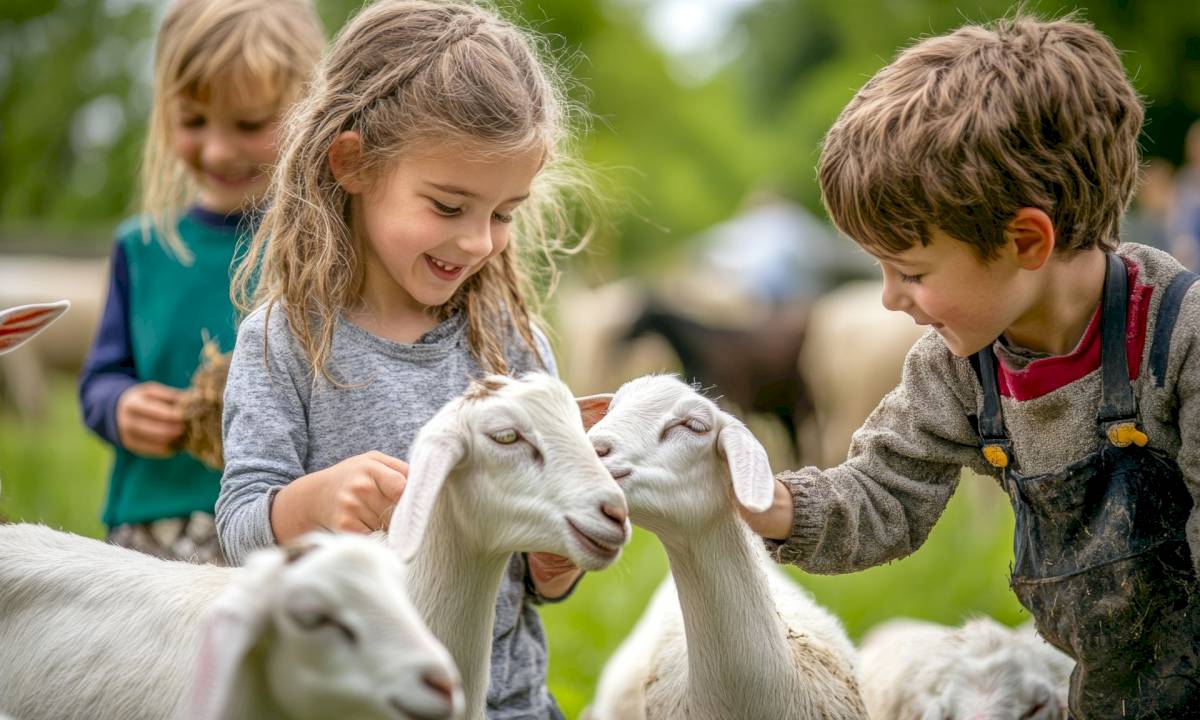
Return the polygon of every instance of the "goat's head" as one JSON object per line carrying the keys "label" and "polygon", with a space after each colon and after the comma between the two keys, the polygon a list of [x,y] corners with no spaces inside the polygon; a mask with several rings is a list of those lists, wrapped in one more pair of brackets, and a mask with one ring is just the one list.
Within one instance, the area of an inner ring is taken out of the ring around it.
{"label": "goat's head", "polygon": [[[683,525],[691,527],[733,510],[735,500],[751,512],[760,512],[770,506],[775,484],[764,448],[740,421],[718,408],[716,404],[673,376],[653,375],[629,381],[610,397],[607,413],[588,433],[605,466],[625,490],[633,521],[655,532]],[[591,399],[601,403],[603,395]]]}
{"label": "goat's head", "polygon": [[458,673],[449,654],[426,628],[404,590],[402,563],[379,539],[358,536],[313,533],[289,548],[265,550],[252,556],[236,582],[221,596],[207,616],[188,717],[195,720],[242,716],[246,709],[238,705],[252,701],[241,694],[248,675],[265,684],[276,712],[293,719],[349,717],[385,720],[449,720],[460,716],[465,706]]}
{"label": "goat's head", "polygon": [[497,376],[489,377],[446,406],[423,427],[412,446],[408,484],[390,523],[389,538],[405,560],[415,555],[436,502],[447,502],[464,541],[477,543],[482,550],[498,552],[539,551],[565,555],[584,570],[598,570],[614,562],[629,535],[626,504],[620,489],[594,454],[585,432],[580,408],[564,383],[545,374],[529,374],[518,380]]}
{"label": "goat's head", "polygon": [[949,640],[951,648],[937,670],[941,680],[934,697],[929,698],[921,720],[1063,720],[1067,718],[1065,684],[1060,684],[1056,675],[1066,676],[1069,669],[1061,668],[1056,672],[1046,664],[1047,654],[1054,651],[1035,635],[1021,636],[989,619],[979,618],[954,631]]}

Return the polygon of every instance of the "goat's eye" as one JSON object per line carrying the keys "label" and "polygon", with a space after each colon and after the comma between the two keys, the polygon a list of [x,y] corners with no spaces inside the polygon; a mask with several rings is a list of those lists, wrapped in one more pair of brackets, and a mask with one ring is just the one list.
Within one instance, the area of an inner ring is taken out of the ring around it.
{"label": "goat's eye", "polygon": [[308,612],[304,611],[293,611],[291,614],[293,619],[300,628],[309,631],[316,631],[327,627],[332,628],[344,636],[349,643],[354,646],[359,640],[354,630],[328,613],[317,611]]}
{"label": "goat's eye", "polygon": [[496,442],[503,445],[507,445],[515,443],[519,438],[519,434],[513,429],[507,429],[491,434],[490,437]]}
{"label": "goat's eye", "polygon": [[1027,720],[1034,717],[1038,713],[1044,708],[1044,703],[1038,703],[1032,707],[1026,712],[1021,716],[1021,720]]}
{"label": "goat's eye", "polygon": [[694,417],[690,417],[682,421],[681,425],[682,425],[693,432],[702,434],[709,432],[710,428],[708,424]]}

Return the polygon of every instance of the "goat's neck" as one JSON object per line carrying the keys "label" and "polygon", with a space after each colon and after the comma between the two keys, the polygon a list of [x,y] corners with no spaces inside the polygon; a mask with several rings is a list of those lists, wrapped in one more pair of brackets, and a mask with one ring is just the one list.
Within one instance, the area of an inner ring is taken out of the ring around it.
{"label": "goat's neck", "polygon": [[275,701],[273,692],[267,679],[267,653],[260,647],[250,652],[239,667],[234,684],[230,691],[224,707],[212,716],[228,720],[286,720],[288,714]]}
{"label": "goat's neck", "polygon": [[776,718],[788,716],[790,683],[795,683],[795,671],[785,623],[779,616],[765,575],[749,543],[753,542],[732,511],[702,528],[679,530],[670,537],[660,536],[667,553],[677,589],[685,629],[688,658],[690,718]]}
{"label": "goat's neck", "polygon": [[447,497],[443,497],[435,506],[420,548],[408,567],[408,584],[412,602],[433,634],[450,652],[461,674],[469,718],[483,720],[490,672],[490,662],[496,598],[510,554],[482,548],[474,541],[474,533],[457,522]]}

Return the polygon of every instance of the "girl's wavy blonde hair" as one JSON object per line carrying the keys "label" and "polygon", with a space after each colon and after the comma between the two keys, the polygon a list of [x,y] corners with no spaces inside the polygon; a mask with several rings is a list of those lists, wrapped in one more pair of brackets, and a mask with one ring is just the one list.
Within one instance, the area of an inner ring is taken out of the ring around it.
{"label": "girl's wavy blonde hair", "polygon": [[189,265],[193,257],[180,237],[176,226],[181,212],[195,201],[200,189],[188,169],[172,150],[171,131],[176,120],[173,99],[183,96],[206,100],[225,82],[221,92],[233,91],[273,101],[281,109],[300,98],[324,47],[324,32],[309,0],[176,0],[167,10],[156,39],[152,104],[141,175],[142,236],[149,242],[154,230],[168,251]]}
{"label": "girl's wavy blonde hair", "polygon": [[[318,72],[310,95],[294,108],[288,120],[266,214],[234,280],[235,301],[243,312],[266,305],[268,316],[276,302],[283,302],[290,329],[316,372],[336,386],[343,386],[329,371],[328,363],[339,312],[357,303],[364,283],[363,250],[350,228],[350,198],[335,179],[328,160],[329,148],[341,133],[354,130],[361,135],[361,165],[356,175],[370,184],[379,182],[407,150],[433,146],[459,146],[497,156],[541,148],[545,159],[526,201],[516,210],[509,245],[463,284],[447,304],[435,309],[439,321],[463,311],[472,356],[487,372],[508,372],[505,349],[515,333],[539,360],[532,332],[533,268],[545,273],[545,285],[552,291],[556,278],[555,255],[579,251],[591,232],[573,233],[581,224],[573,214],[589,207],[582,168],[567,151],[576,107],[566,99],[560,72],[545,51],[545,41],[501,18],[493,9],[474,4],[420,0],[384,0],[364,9],[341,30]],[[585,201],[568,207],[567,196]]]}

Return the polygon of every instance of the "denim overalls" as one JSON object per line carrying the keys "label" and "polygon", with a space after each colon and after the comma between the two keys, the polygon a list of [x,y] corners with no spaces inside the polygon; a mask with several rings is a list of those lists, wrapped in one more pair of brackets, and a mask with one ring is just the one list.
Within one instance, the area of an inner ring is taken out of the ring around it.
{"label": "denim overalls", "polygon": [[[1126,347],[1128,281],[1123,260],[1109,254],[1101,312],[1102,401],[1095,423],[1104,443],[1102,449],[1057,473],[1022,476],[1003,422],[994,353],[990,346],[971,358],[983,388],[983,409],[977,425],[985,458],[1002,472],[1002,482],[1015,511],[1014,565],[1011,585],[1022,605],[1033,615],[1041,636],[1076,660],[1069,693],[1072,718],[1200,718],[1200,590],[1184,532],[1193,503],[1176,461],[1153,448],[1139,426],[1137,404],[1129,381]],[[1160,387],[1164,381],[1170,337],[1184,294],[1198,276],[1181,272],[1163,293],[1148,368]]]}

